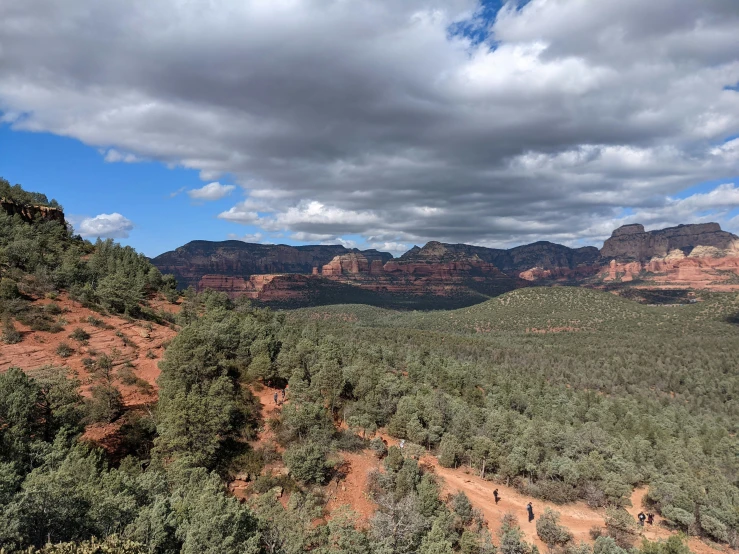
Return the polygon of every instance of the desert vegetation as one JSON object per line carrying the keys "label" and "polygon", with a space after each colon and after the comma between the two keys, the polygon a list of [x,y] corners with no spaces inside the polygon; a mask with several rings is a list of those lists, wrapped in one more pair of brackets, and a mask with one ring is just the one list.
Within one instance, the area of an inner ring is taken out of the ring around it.
{"label": "desert vegetation", "polygon": [[[15,324],[63,335],[54,355],[62,362],[85,347],[84,365],[96,377],[83,397],[79,380],[59,366],[26,372],[14,366],[0,375],[0,547],[4,552],[235,553],[471,553],[534,554],[540,550],[526,538],[516,514],[507,514],[494,532],[464,492],[448,494],[429,460],[452,471],[464,469],[477,477],[563,507],[578,500],[603,513],[605,525],[592,531],[592,543],[577,543],[554,509],[537,513],[534,531],[549,551],[564,554],[686,554],[685,536],[697,537],[723,548],[736,547],[739,524],[738,406],[739,296],[705,295],[702,302],[676,307],[645,306],[607,293],[571,288],[523,289],[470,308],[444,312],[396,312],[352,304],[279,313],[211,291],[186,291],[178,314],[170,318],[178,333],[166,347],[158,383],[158,403],[122,416],[127,409],[115,383],[139,383],[131,366],[121,361],[116,350],[98,353],[85,344],[112,313],[144,319],[157,315],[146,303],[156,294],[174,294],[174,282],[158,273],[142,255],[109,241],[88,244],[58,222],[29,222],[0,214],[0,304],[5,342],[14,340]],[[344,460],[350,453],[373,461],[362,496],[373,508],[364,518],[348,509],[329,509],[329,486],[345,471]],[[667,542],[640,541],[640,532],[627,509],[634,487],[648,487],[644,509],[660,514],[673,534]],[[86,425],[118,424],[115,453],[82,438]],[[63,306],[51,304],[64,295],[100,312],[67,324]],[[266,389],[276,400],[268,418],[258,396]],[[237,478],[247,484],[238,499],[226,485]],[[116,346],[134,348],[127,335],[118,330]]]}

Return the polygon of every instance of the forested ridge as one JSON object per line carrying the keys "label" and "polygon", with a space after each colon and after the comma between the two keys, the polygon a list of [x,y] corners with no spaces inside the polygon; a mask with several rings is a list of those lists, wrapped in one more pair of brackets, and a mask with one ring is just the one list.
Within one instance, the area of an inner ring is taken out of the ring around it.
{"label": "forested ridge", "polygon": [[[491,535],[482,516],[462,492],[447,498],[437,477],[419,458],[432,454],[444,468],[468,467],[492,482],[514,486],[524,495],[565,505],[578,499],[605,513],[605,528],[592,530],[593,544],[576,544],[553,511],[537,514],[536,531],[549,550],[564,554],[686,554],[687,546],[677,533],[667,542],[641,541],[632,517],[624,510],[634,486],[648,485],[647,510],[663,515],[671,529],[726,547],[736,547],[739,524],[738,388],[739,296],[707,295],[699,303],[677,307],[645,306],[605,293],[569,288],[516,290],[475,307],[452,311],[402,313],[363,306],[335,306],[276,313],[211,291],[186,291],[172,323],[178,331],[160,364],[158,405],[132,418],[115,457],[80,438],[95,404],[81,397],[78,383],[60,367],[28,372],[13,368],[0,375],[0,546],[5,552],[220,553],[472,553],[535,554],[512,514],[505,517],[499,533]],[[88,243],[57,222],[27,222],[10,216],[0,221],[1,307],[7,340],[14,340],[14,322],[51,328],[60,324],[57,313],[38,308],[34,299],[66,295],[105,313],[119,313],[131,318],[164,318],[147,304],[155,296],[176,298],[175,285],[130,248],[110,242]],[[345,451],[382,460],[368,478],[366,494],[377,510],[361,523],[350,510],[327,512],[326,485],[337,477]],[[266,421],[254,392],[266,387],[288,390],[277,416]],[[242,503],[225,485],[238,475],[249,483]],[[381,436],[405,440],[404,449],[386,445]],[[273,439],[256,441],[267,429]]]}

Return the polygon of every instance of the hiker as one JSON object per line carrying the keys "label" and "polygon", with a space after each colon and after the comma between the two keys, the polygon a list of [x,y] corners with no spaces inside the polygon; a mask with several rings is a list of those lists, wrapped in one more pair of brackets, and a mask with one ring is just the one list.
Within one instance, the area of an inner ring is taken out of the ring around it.
{"label": "hiker", "polygon": [[401,439],[399,443],[399,448],[402,449],[403,449],[405,444],[405,440],[403,439]]}
{"label": "hiker", "polygon": [[278,404],[278,394],[276,391],[274,394],[274,400],[275,404]]}
{"label": "hiker", "polygon": [[498,489],[495,489],[493,492],[494,500],[496,505],[497,505],[500,499],[499,496]]}
{"label": "hiker", "polygon": [[283,402],[285,399],[286,394],[286,390],[284,387],[281,391],[282,397]]}
{"label": "hiker", "polygon": [[528,521],[531,522],[533,521],[535,516],[534,517],[533,507],[531,502],[529,502],[526,507],[528,514]]}
{"label": "hiker", "polygon": [[653,525],[654,521],[654,514],[652,513],[648,513],[647,516],[647,522],[649,525]]}
{"label": "hiker", "polygon": [[640,512],[637,517],[638,517],[639,524],[642,528],[644,525],[644,523],[646,519],[646,515],[642,512]]}

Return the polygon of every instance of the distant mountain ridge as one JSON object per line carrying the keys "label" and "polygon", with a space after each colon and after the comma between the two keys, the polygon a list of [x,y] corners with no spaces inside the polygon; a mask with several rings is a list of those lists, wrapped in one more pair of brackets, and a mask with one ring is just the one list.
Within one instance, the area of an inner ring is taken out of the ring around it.
{"label": "distant mountain ridge", "polygon": [[393,258],[391,254],[372,249],[363,251],[348,249],[341,245],[308,245],[304,246],[268,245],[232,240],[216,242],[212,241],[197,240],[188,243],[172,251],[164,253],[152,259],[152,263],[164,274],[174,274],[180,287],[197,286],[204,275],[217,275],[231,277],[247,278],[253,275],[289,273],[300,274],[312,274],[314,270],[328,263],[336,256],[353,252],[361,252],[368,260],[379,260],[383,263]]}
{"label": "distant mountain ridge", "polygon": [[386,251],[350,249],[337,245],[317,245],[299,246],[251,244],[240,241],[194,241],[153,259],[152,263],[164,273],[173,273],[182,287],[211,288],[225,292],[234,297],[244,295],[259,301],[287,305],[311,305],[317,303],[331,303],[337,299],[382,305],[386,303],[403,307],[470,305],[512,289],[526,286],[560,284],[617,289],[622,287],[739,290],[739,237],[721,229],[717,222],[646,231],[638,223],[617,228],[600,250],[592,246],[573,248],[545,241],[504,249],[431,241],[422,247],[415,246],[396,259]]}
{"label": "distant mountain ridge", "polygon": [[508,275],[518,277],[520,272],[528,270],[535,267],[543,269],[565,268],[572,269],[582,266],[597,264],[601,257],[597,248],[589,246],[574,249],[566,246],[546,241],[541,241],[508,249],[499,249],[463,244],[447,244],[433,241],[428,243],[422,248],[414,247],[398,259],[408,261],[433,257],[442,247],[446,256],[468,257],[476,256],[482,261],[493,264],[500,270]]}

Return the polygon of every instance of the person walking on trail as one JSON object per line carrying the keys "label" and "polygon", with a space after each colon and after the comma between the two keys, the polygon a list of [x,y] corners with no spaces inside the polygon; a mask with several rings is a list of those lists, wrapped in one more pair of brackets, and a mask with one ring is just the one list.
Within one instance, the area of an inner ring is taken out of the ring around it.
{"label": "person walking on trail", "polygon": [[278,394],[276,391],[274,394],[274,400],[275,404],[278,404]]}
{"label": "person walking on trail", "polygon": [[284,387],[281,391],[282,398],[283,402],[285,400],[286,390]]}
{"label": "person walking on trail", "polygon": [[637,517],[638,517],[639,524],[642,528],[644,525],[644,523],[646,519],[646,514],[645,516],[644,512],[640,512]]}
{"label": "person walking on trail", "polygon": [[528,514],[528,521],[531,522],[534,520],[535,516],[534,517],[533,507],[531,502],[529,502],[526,507]]}
{"label": "person walking on trail", "polygon": [[494,500],[496,505],[497,505],[500,499],[497,487],[493,492]]}
{"label": "person walking on trail", "polygon": [[647,522],[649,525],[653,525],[654,521],[654,514],[652,513],[648,513],[647,516]]}

